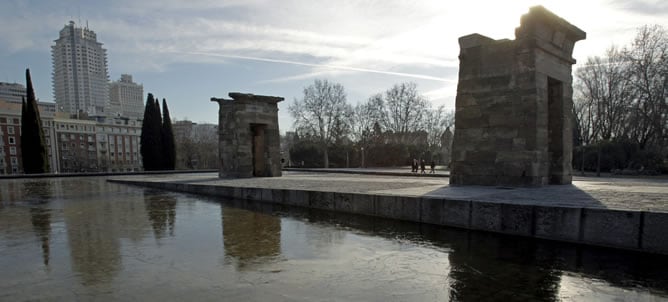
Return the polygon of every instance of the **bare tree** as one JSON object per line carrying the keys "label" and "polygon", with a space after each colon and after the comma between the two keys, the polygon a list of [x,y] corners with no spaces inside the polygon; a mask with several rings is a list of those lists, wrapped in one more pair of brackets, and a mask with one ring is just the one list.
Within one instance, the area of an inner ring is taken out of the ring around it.
{"label": "bare tree", "polygon": [[[587,120],[592,125],[586,130],[592,132],[583,135],[599,141],[607,141],[616,136],[620,136],[624,131],[624,127],[630,100],[630,84],[627,65],[621,52],[616,47],[612,47],[607,50],[605,57],[590,57],[585,65],[576,71],[576,76],[579,82],[576,86],[576,95],[581,98],[579,104],[574,107],[586,110]],[[600,175],[600,164],[601,150],[599,145],[598,152],[597,175]],[[586,116],[578,116],[582,118]]]}
{"label": "bare tree", "polygon": [[436,148],[440,146],[441,137],[446,128],[452,127],[454,124],[454,110],[446,111],[444,106],[442,105],[434,109],[426,110],[425,114],[424,123],[424,129],[428,134],[428,143],[430,147]]}
{"label": "bare tree", "polygon": [[646,148],[649,144],[662,145],[667,135],[666,119],[668,115],[668,106],[667,102],[668,94],[668,35],[663,27],[655,25],[653,26],[645,26],[639,29],[635,38],[630,47],[624,53],[624,57],[630,67],[630,76],[633,87],[634,101],[632,105],[632,116],[631,122],[634,126],[629,136],[636,139],[642,149]]}
{"label": "bare tree", "polygon": [[203,123],[197,124],[188,120],[174,121],[174,136],[177,153],[176,164],[176,169],[213,169],[217,168],[218,158],[218,142],[217,125],[213,124]]}
{"label": "bare tree", "polygon": [[[586,64],[577,70],[574,94],[574,113],[576,121],[576,138],[584,145],[594,143],[598,144],[597,174],[600,174],[601,162],[601,143],[619,138],[626,142],[633,142],[641,151],[660,156],[656,162],[661,162],[665,155],[668,139],[668,34],[661,26],[645,26],[639,29],[635,38],[630,45],[622,50],[613,47],[608,49],[604,57],[589,58]],[[627,162],[627,166],[638,160],[647,162],[646,153]],[[582,165],[584,169],[584,152]]]}
{"label": "bare tree", "polygon": [[194,159],[198,169],[213,169],[218,168],[218,135],[217,131],[219,126],[212,124],[201,123],[193,126],[191,134],[192,142],[193,142],[196,155]]}
{"label": "bare tree", "polygon": [[382,121],[382,108],[383,104],[382,95],[377,94],[372,96],[364,103],[359,103],[354,107],[351,122],[351,136],[354,141],[363,142],[367,140],[371,135],[375,123]]}
{"label": "bare tree", "polygon": [[589,57],[586,64],[575,72],[579,82],[576,88],[583,104],[577,105],[581,107],[585,106],[593,113],[590,117],[592,125],[590,129],[592,138],[603,140],[608,140],[616,136],[621,136],[624,131],[624,122],[630,103],[631,91],[627,65],[624,61],[623,54],[616,47],[612,47],[607,50],[605,57]]}
{"label": "bare tree", "polygon": [[398,133],[404,134],[422,129],[425,114],[430,106],[426,98],[418,93],[416,83],[410,83],[403,83],[395,85],[384,93],[384,100],[382,108],[383,123],[384,129]]}
{"label": "bare tree", "polygon": [[307,133],[316,137],[322,149],[323,153],[324,167],[329,167],[329,162],[328,147],[335,141],[346,135],[350,130],[350,126],[348,122],[352,113],[352,109],[346,100],[346,94],[342,85],[337,83],[332,83],[326,80],[315,80],[313,84],[304,89],[302,99],[295,99],[289,110],[295,121],[295,127],[298,133]]}

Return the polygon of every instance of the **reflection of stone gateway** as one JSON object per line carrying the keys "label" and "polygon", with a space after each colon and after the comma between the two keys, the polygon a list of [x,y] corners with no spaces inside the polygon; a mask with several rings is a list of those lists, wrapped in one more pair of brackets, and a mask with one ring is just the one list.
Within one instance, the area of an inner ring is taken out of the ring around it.
{"label": "reflection of stone gateway", "polygon": [[452,157],[451,185],[484,185],[537,186],[549,184],[571,184],[572,136],[572,82],[571,69],[575,61],[572,57],[574,43],[587,37],[584,32],[540,6],[535,6],[521,18],[521,26],[515,30],[516,40],[494,40],[478,34],[460,37],[460,66],[456,102],[456,121]]}
{"label": "reflection of stone gateway", "polygon": [[219,104],[219,156],[220,160],[219,177],[223,178],[230,177],[234,178],[249,177],[272,177],[281,176],[280,140],[278,122],[278,113],[277,103],[285,99],[279,97],[245,94],[232,92],[228,94],[233,99],[210,98]]}

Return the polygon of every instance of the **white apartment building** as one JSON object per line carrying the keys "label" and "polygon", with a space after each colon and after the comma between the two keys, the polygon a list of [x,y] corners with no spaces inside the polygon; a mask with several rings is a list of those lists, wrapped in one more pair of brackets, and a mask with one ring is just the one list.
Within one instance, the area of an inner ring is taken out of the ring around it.
{"label": "white apartment building", "polygon": [[59,37],[52,46],[53,82],[54,99],[61,111],[69,113],[86,112],[89,116],[104,115],[109,102],[109,80],[106,49],[102,48],[102,43],[98,42],[95,33],[87,28],[76,27],[74,22],[70,21],[59,33]]}
{"label": "white apartment building", "polygon": [[132,76],[128,74],[122,74],[120,79],[117,81],[111,82],[110,87],[110,107],[108,110],[109,116],[120,116],[127,117],[132,119],[143,118],[143,113],[144,109],[143,102],[143,85],[133,82]]}
{"label": "white apartment building", "polygon": [[11,102],[15,102],[19,103],[22,102],[22,98],[26,97],[27,93],[26,87],[21,84],[15,83],[10,83],[0,82],[0,100],[3,100]]}

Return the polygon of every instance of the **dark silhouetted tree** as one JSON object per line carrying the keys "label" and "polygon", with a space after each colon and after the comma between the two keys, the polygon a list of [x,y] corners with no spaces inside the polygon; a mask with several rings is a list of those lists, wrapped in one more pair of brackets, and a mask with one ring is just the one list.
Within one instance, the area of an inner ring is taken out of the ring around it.
{"label": "dark silhouetted tree", "polygon": [[21,129],[21,149],[23,168],[24,172],[28,174],[43,173],[49,172],[49,164],[44,135],[37,103],[30,75],[29,69],[26,69],[27,95],[27,101],[24,97],[22,104]]}
{"label": "dark silhouetted tree", "polygon": [[154,115],[155,117],[153,121],[153,126],[156,131],[156,138],[157,144],[156,142],[157,149],[155,155],[156,165],[155,170],[165,170],[164,163],[165,163],[164,156],[162,133],[162,116],[160,106],[160,102],[158,97],[155,97],[154,108]]}
{"label": "dark silhouetted tree", "polygon": [[162,137],[163,163],[162,169],[167,170],[174,170],[176,162],[176,153],[174,137],[171,120],[167,104],[165,99],[163,97],[163,115],[161,133]]}
{"label": "dark silhouetted tree", "polygon": [[149,171],[159,170],[162,163],[161,156],[161,140],[161,119],[159,110],[159,106],[151,93],[149,93],[147,99],[142,126],[142,132],[140,138],[140,152],[142,156],[142,161],[144,168],[144,170]]}

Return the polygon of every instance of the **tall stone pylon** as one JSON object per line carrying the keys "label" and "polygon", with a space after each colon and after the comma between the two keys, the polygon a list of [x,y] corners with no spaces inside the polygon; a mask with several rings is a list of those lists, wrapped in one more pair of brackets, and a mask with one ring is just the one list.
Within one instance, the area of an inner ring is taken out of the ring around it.
{"label": "tall stone pylon", "polygon": [[527,186],[539,186],[549,184],[570,184],[572,179],[572,66],[576,61],[571,57],[575,42],[585,39],[586,33],[541,6],[530,7],[529,12],[521,17],[521,25],[515,31],[516,40],[496,40],[477,34],[460,37],[460,64],[456,103],[455,128],[450,183],[454,185]]}

